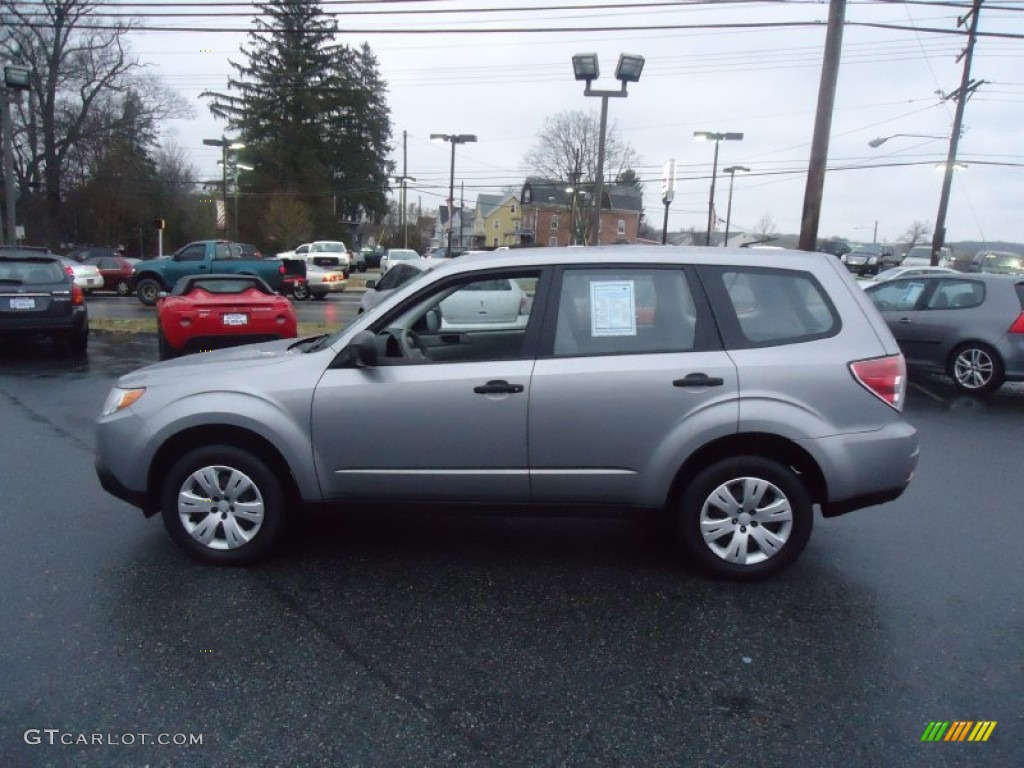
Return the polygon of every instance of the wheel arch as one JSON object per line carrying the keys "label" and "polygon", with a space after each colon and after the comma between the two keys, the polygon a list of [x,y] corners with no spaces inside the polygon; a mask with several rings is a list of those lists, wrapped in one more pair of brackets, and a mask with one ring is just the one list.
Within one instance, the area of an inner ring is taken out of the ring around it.
{"label": "wheel arch", "polygon": [[803,482],[814,504],[822,504],[828,500],[828,489],[822,470],[811,454],[791,440],[774,434],[755,432],[748,432],[728,435],[709,442],[689,456],[675,474],[666,501],[666,507],[684,491],[691,480],[704,469],[719,461],[739,456],[755,456],[777,461],[795,470]]}
{"label": "wheel arch", "polygon": [[254,431],[234,425],[220,424],[206,424],[187,428],[173,435],[162,444],[153,457],[149,467],[147,481],[147,501],[146,514],[151,515],[159,511],[161,487],[166,473],[177,460],[193,449],[205,445],[226,445],[250,452],[268,465],[279,479],[288,501],[297,502],[302,498],[297,482],[286,459],[269,440]]}

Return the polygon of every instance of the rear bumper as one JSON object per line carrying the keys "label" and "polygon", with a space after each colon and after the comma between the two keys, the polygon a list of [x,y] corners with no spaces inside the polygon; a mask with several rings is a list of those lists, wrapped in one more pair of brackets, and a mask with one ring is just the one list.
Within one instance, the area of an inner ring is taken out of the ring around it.
{"label": "rear bumper", "polygon": [[823,516],[830,517],[840,515],[858,509],[894,500],[904,492],[917,466],[919,455],[917,432],[909,423],[900,420],[872,432],[840,434],[812,440],[798,441],[817,461],[827,482],[827,498],[821,501]]}
{"label": "rear bumper", "polygon": [[54,317],[41,315],[20,317],[8,314],[0,319],[0,336],[10,336],[40,334],[61,335],[77,335],[88,331],[88,314],[85,306],[77,306],[72,308],[71,314]]}

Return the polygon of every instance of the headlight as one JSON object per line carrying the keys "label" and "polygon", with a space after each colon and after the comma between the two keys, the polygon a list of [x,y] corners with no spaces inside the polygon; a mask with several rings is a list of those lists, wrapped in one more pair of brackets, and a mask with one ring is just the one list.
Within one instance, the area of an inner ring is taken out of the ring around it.
{"label": "headlight", "polygon": [[140,399],[145,392],[145,388],[124,389],[113,387],[108,396],[104,404],[101,416],[107,416],[130,406]]}
{"label": "headlight", "polygon": [[869,264],[873,265],[877,263],[877,259],[875,256],[871,256],[868,260]]}

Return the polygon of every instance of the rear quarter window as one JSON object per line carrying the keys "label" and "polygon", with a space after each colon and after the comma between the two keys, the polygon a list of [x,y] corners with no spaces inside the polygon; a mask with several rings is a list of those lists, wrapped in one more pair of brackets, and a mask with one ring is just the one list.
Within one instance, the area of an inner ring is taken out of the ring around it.
{"label": "rear quarter window", "polygon": [[823,288],[810,272],[783,269],[718,267],[701,270],[708,278],[708,285],[716,315],[719,319],[727,346],[735,348],[774,346],[808,341],[829,337],[838,333],[841,327],[839,316]]}

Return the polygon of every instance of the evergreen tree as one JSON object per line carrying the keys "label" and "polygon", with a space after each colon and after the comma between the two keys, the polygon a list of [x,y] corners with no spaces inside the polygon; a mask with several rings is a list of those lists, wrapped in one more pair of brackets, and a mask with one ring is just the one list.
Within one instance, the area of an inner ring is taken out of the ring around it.
{"label": "evergreen tree", "polygon": [[[336,28],[314,0],[272,0],[262,5],[248,44],[240,47],[246,63],[230,63],[239,76],[228,79],[228,94],[209,93],[211,113],[226,120],[229,129],[247,147],[241,152],[245,163],[256,168],[245,176],[247,190],[262,202],[247,205],[243,221],[263,221],[267,202],[276,197],[293,197],[310,211],[317,237],[345,237],[344,220],[378,219],[386,213],[387,178],[393,167],[388,159],[391,131],[384,84],[379,76],[376,59],[366,44],[358,51],[334,42]],[[297,243],[275,243],[282,246],[293,246]]]}

